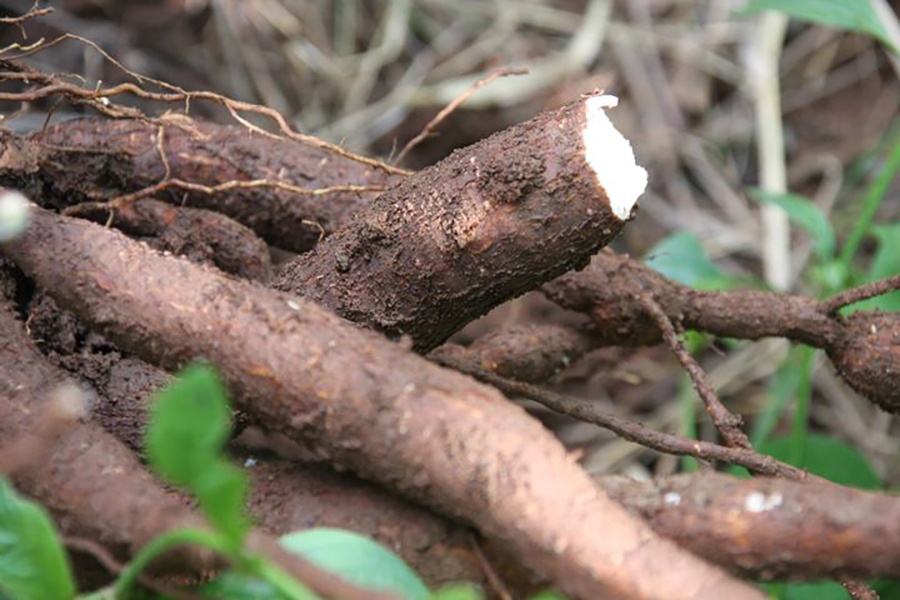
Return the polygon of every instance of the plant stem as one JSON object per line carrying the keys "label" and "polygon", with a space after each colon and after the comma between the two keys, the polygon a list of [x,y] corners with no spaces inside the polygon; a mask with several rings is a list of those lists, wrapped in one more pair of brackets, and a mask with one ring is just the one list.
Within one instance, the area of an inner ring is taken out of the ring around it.
{"label": "plant stem", "polygon": [[[780,194],[787,192],[787,184],[779,77],[779,62],[788,20],[786,15],[772,11],[768,11],[760,17],[756,44],[753,48],[755,59],[751,73],[755,96],[757,142],[760,167],[760,187],[765,193]],[[767,204],[761,207],[763,269],[766,282],[776,290],[785,290],[790,286],[792,279],[790,256],[790,228],[786,212],[778,206]]]}
{"label": "plant stem", "polygon": [[849,273],[851,263],[871,225],[882,200],[889,186],[900,170],[900,142],[895,142],[880,173],[865,194],[862,211],[859,220],[849,235],[841,251],[840,262]]}
{"label": "plant stem", "polygon": [[252,570],[255,575],[265,580],[275,587],[281,593],[291,600],[320,600],[319,596],[315,594],[276,565],[265,559],[261,558],[253,563]]}
{"label": "plant stem", "polygon": [[796,389],[795,404],[795,413],[792,425],[791,440],[791,458],[789,462],[796,466],[801,467],[804,459],[808,430],[808,421],[811,390],[811,369],[816,350],[807,346],[799,347],[797,366],[800,379]]}
{"label": "plant stem", "polygon": [[[681,434],[690,439],[697,439],[697,424],[696,413],[697,397],[690,380],[686,373],[682,373],[679,380],[679,398],[681,409]],[[696,458],[689,456],[681,456],[681,464],[683,472],[694,472],[700,469]]]}
{"label": "plant stem", "polygon": [[219,534],[193,529],[183,529],[166,533],[144,546],[122,572],[114,586],[116,598],[126,598],[129,591],[137,580],[143,570],[156,558],[173,547],[192,544],[207,547],[228,557],[232,557],[231,545]]}

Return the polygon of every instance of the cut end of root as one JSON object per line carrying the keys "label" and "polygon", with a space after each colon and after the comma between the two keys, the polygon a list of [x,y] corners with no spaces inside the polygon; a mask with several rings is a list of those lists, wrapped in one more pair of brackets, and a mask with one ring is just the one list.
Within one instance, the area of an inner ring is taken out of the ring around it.
{"label": "cut end of root", "polygon": [[19,192],[14,190],[10,190],[0,189],[0,242],[10,241],[25,231],[28,224],[30,208],[30,204],[27,198]]}
{"label": "cut end of root", "polygon": [[639,197],[646,189],[648,177],[646,170],[637,165],[631,144],[615,127],[606,115],[606,109],[615,107],[618,103],[616,96],[604,95],[594,95],[586,100],[586,124],[583,134],[586,160],[595,173],[598,181],[607,194],[612,212],[621,220],[628,220]]}

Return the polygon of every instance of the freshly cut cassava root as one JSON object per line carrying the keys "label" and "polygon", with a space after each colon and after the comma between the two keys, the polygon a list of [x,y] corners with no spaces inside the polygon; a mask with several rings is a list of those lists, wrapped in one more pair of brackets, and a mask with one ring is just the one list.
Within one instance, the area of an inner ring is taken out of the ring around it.
{"label": "freshly cut cassava root", "polygon": [[[92,118],[65,121],[23,138],[0,131],[0,182],[21,189],[44,206],[60,209],[88,201],[108,200],[173,179],[210,186],[264,179],[309,189],[321,189],[341,185],[383,186],[392,180],[385,172],[313,147],[267,138],[242,128],[180,118],[160,126],[137,120],[107,120]],[[336,192],[317,196],[303,195],[273,186],[230,189],[209,194],[172,187],[157,197],[171,199],[173,203],[218,211],[253,229],[267,242],[298,253],[309,249],[356,208],[372,199],[377,192]]]}
{"label": "freshly cut cassava root", "polygon": [[395,337],[410,336],[417,351],[429,351],[467,323],[502,302],[519,295],[571,269],[585,265],[591,255],[614,238],[632,214],[648,179],[645,171],[635,164],[631,145],[611,125],[605,111],[615,105],[615,98],[591,93],[555,111],[549,111],[452,154],[438,164],[411,175],[356,212],[311,252],[285,265],[273,283],[276,288],[310,298],[354,322]]}
{"label": "freshly cut cassava root", "polygon": [[122,348],[169,368],[203,357],[218,366],[238,404],[270,429],[283,432],[319,454],[456,517],[472,521],[487,537],[505,542],[518,558],[574,597],[586,598],[764,598],[760,593],[659,538],[598,490],[547,431],[495,391],[456,373],[444,370],[369,331],[360,330],[308,301],[229,278],[201,266],[158,253],[113,231],[35,209],[31,226],[21,238],[0,247],[32,279],[80,318],[100,328]]}

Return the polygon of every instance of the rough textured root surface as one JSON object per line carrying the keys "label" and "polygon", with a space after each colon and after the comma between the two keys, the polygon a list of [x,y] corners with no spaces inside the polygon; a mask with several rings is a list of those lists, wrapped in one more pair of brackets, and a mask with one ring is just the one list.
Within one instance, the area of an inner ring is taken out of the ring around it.
{"label": "rough textured root surface", "polygon": [[844,320],[845,335],[841,336],[836,343],[828,348],[828,354],[843,378],[858,392],[876,402],[885,410],[900,415],[900,312],[855,312]]}
{"label": "rough textured root surface", "polygon": [[425,509],[409,503],[349,474],[338,474],[325,467],[284,462],[260,460],[247,470],[253,480],[248,509],[262,529],[278,535],[314,527],[336,527],[350,530],[372,537],[395,551],[415,569],[430,586],[438,586],[457,581],[473,581],[482,583],[487,588],[483,570],[471,547],[472,532],[467,528],[447,520]]}
{"label": "rough textured root surface", "polygon": [[[166,167],[159,152],[159,126],[132,120],[107,120],[90,118],[68,121],[50,127],[27,138],[18,138],[9,133],[0,133],[0,182],[22,189],[49,207],[60,208],[89,200],[109,199],[153,185],[166,178]],[[350,184],[377,185],[389,183],[383,172],[312,147],[266,138],[240,127],[181,120],[164,127],[163,145],[171,178],[212,186],[226,182],[271,179],[310,189]],[[313,197],[271,188],[236,189],[214,194],[191,193],[172,188],[170,198],[174,203],[215,210],[250,227],[269,243],[300,253],[314,246],[323,233],[327,234],[352,211],[372,198],[374,193],[343,192]]]}
{"label": "rough textured root surface", "polygon": [[[900,570],[897,560],[900,550],[885,546],[886,541],[900,538],[893,525],[900,522],[900,501],[892,497],[809,483],[803,485],[763,478],[744,481],[712,474],[674,477],[651,482],[640,482],[618,477],[594,477],[595,483],[635,514],[646,519],[658,534],[668,537],[701,556],[748,577],[810,579],[844,576],[866,578],[890,576]],[[261,529],[279,535],[312,527],[339,527],[371,536],[399,553],[432,587],[459,580],[482,582],[485,587],[484,570],[472,548],[469,530],[345,473],[341,475],[323,466],[255,459],[247,463],[252,485],[248,507]],[[70,329],[56,324],[72,317],[47,306],[54,302],[41,294],[30,304],[29,333],[45,340],[45,351],[91,383],[98,392],[92,408],[92,418],[121,440],[138,451],[149,397],[170,379],[166,373],[136,358],[123,358],[108,346],[100,353],[100,340],[87,343],[74,355],[46,334]],[[525,377],[544,370],[528,368],[536,357],[525,352],[525,361],[519,351],[530,348],[529,339],[571,341],[579,336],[555,326],[513,327],[479,340],[478,347],[487,351],[468,356],[470,360],[484,355],[505,377],[521,372]],[[525,596],[539,584],[495,545],[483,542],[489,561],[510,587]],[[451,347],[464,353],[469,348]]]}
{"label": "rough textured root surface", "polygon": [[[17,486],[53,512],[62,531],[70,536],[99,543],[124,559],[157,537],[173,529],[205,527],[205,522],[190,509],[185,498],[165,490],[147,473],[131,451],[111,435],[92,423],[75,423],[67,428],[48,450],[47,456],[16,473],[14,479]],[[10,302],[0,297],[0,408],[0,442],[5,443],[31,428],[40,406],[54,386],[67,378],[48,363],[29,339]],[[326,598],[367,598],[388,600],[392,595],[365,592],[287,552],[273,538],[255,529],[247,535],[246,546],[250,552],[262,553]],[[191,546],[175,548],[153,562],[151,567],[160,574],[188,574],[194,578],[225,566],[220,558],[201,548]]]}
{"label": "rough textured root surface", "polygon": [[373,333],[360,330],[307,301],[224,276],[212,270],[158,253],[113,231],[35,209],[30,229],[20,239],[0,247],[35,281],[84,320],[99,326],[121,347],[164,365],[179,365],[202,356],[219,367],[236,401],[272,430],[279,430],[333,460],[454,516],[471,520],[488,537],[504,541],[526,564],[575,597],[668,598],[763,598],[762,594],[661,539],[596,488],[550,433],[495,391],[461,375],[440,368]]}
{"label": "rough textured root surface", "polygon": [[307,297],[355,322],[393,336],[408,335],[418,350],[430,350],[471,320],[499,304],[573,268],[578,268],[620,231],[625,222],[612,212],[610,201],[585,158],[586,105],[591,99],[581,99],[557,111],[549,111],[454,153],[436,165],[408,177],[354,215],[311,253],[283,266],[273,286]]}
{"label": "rough textured root surface", "polygon": [[[53,512],[59,525],[66,534],[95,540],[124,555],[131,554],[163,532],[176,528],[202,525],[180,498],[164,491],[143,468],[131,452],[117,440],[92,423],[77,423],[69,428],[57,442],[46,458],[15,477],[15,483],[23,492],[36,499]],[[53,387],[66,378],[47,362],[30,341],[8,302],[4,298],[0,303],[0,404],[0,436],[5,442],[28,429],[34,415]],[[159,569],[198,572],[216,567],[216,560],[204,550],[182,548],[167,555],[166,561],[157,565]]]}
{"label": "rough textured root surface", "polygon": [[29,302],[26,322],[28,333],[51,362],[93,389],[97,394],[90,407],[90,418],[137,453],[142,452],[142,440],[152,396],[172,379],[169,374],[137,358],[125,356],[105,337],[88,329],[71,314],[58,308],[54,300],[39,290]]}
{"label": "rough textured root surface", "polygon": [[[268,247],[252,230],[224,215],[208,210],[175,206],[152,199],[138,199],[116,207],[111,224],[132,237],[143,239],[158,250],[170,252],[197,262],[212,264],[227,273],[248,279],[266,282],[272,277],[272,267]],[[80,211],[78,215],[105,224],[110,218],[109,210],[101,205],[93,205],[91,210]]]}
{"label": "rough textured root surface", "polygon": [[596,324],[595,341],[603,345],[646,345],[661,342],[661,332],[640,301],[642,295],[650,295],[672,320],[681,322],[684,327],[720,336],[754,340],[771,336],[783,337],[826,350],[838,370],[849,385],[887,411],[900,414],[900,313],[857,312],[845,317],[829,315],[825,304],[811,298],[760,291],[707,292],[695,290],[668,279],[641,263],[609,252],[603,252],[594,257],[589,267],[580,272],[567,274],[543,286],[544,293],[563,307],[588,313]]}
{"label": "rough textured root surface", "polygon": [[531,383],[540,383],[548,380],[598,345],[596,339],[588,333],[556,325],[515,325],[499,329],[480,337],[470,345],[466,347],[450,343],[441,346],[430,352],[429,357],[439,363],[444,361],[468,365],[503,377]]}
{"label": "rough textured root surface", "polygon": [[639,482],[625,478],[603,478],[601,486],[613,497],[620,500],[631,510],[647,518],[656,532],[672,539],[711,561],[749,576],[771,579],[786,578],[799,579],[839,577],[867,578],[896,576],[900,571],[900,498],[836,486],[763,478],[744,480],[717,474],[675,476],[650,483]]}
{"label": "rough textured root surface", "polygon": [[[647,483],[620,476],[594,476],[595,483],[633,513],[646,519],[656,532],[674,540],[686,548],[730,570],[752,578],[808,580],[845,577],[872,578],[893,576],[900,571],[900,498],[841,487],[768,478],[744,480],[713,473],[676,475]],[[312,526],[343,527],[369,535],[398,551],[404,558],[421,569],[430,582],[441,583],[455,579],[480,579],[478,562],[465,540],[464,529],[347,475],[316,466],[260,461],[250,471],[255,485],[250,507],[263,526],[276,534]],[[521,569],[508,568],[503,571],[504,581],[519,592],[535,586]],[[502,554],[489,553],[492,565],[504,565]]]}

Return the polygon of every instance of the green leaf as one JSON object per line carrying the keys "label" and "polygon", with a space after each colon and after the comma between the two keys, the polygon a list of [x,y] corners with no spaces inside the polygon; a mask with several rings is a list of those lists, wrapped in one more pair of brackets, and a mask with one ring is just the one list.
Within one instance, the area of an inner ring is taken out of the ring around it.
{"label": "green leaf", "polygon": [[[866,278],[866,282],[872,281],[900,274],[900,254],[897,250],[900,245],[900,222],[887,225],[877,226],[872,229],[872,233],[878,242],[878,247]],[[900,310],[900,291],[870,299],[852,306],[852,310],[872,310],[877,308],[883,310]]]}
{"label": "green leaf", "polygon": [[69,600],[75,596],[76,590],[68,560],[53,526],[49,518],[40,506],[19,496],[5,479],[0,478],[0,591],[1,596],[4,592],[17,600]]}
{"label": "green leaf", "polygon": [[857,31],[873,36],[893,49],[893,45],[870,0],[751,0],[740,12],[746,15],[756,14],[769,10],[776,10],[798,19],[840,29]]}
{"label": "green leaf", "polygon": [[788,584],[788,583],[769,584],[765,586],[768,593],[774,598],[778,600],[845,600],[848,598],[847,593],[842,586],[832,581],[823,581],[821,582]]}
{"label": "green leaf", "polygon": [[735,280],[724,273],[710,260],[697,237],[689,233],[682,232],[672,234],[662,240],[649,251],[645,263],[666,277],[690,286],[706,289],[720,289],[734,286]]}
{"label": "green leaf", "polygon": [[190,490],[197,498],[206,516],[238,547],[249,526],[243,508],[247,490],[246,476],[221,458],[222,449],[230,434],[230,411],[224,387],[215,372],[209,367],[195,366],[187,369],[164,391],[156,399],[145,438],[145,449],[151,465],[167,480]]}
{"label": "green leaf", "polygon": [[797,398],[799,394],[808,388],[810,374],[811,356],[811,349],[804,346],[793,346],[772,381],[765,407],[755,421],[751,436],[751,441],[755,448],[760,446],[768,437],[776,426],[791,398]]}
{"label": "green leaf", "polygon": [[480,589],[477,585],[466,583],[454,584],[442,588],[431,595],[428,600],[483,600],[484,596]]}
{"label": "green leaf", "polygon": [[825,296],[831,295],[839,291],[845,290],[851,274],[849,269],[845,266],[843,262],[837,259],[833,259],[813,265],[811,270],[813,279],[823,291]]}
{"label": "green leaf", "polygon": [[764,443],[759,447],[759,451],[809,471],[814,474],[840,484],[865,489],[877,489],[881,487],[881,483],[876,473],[864,456],[857,450],[843,441],[818,434],[808,434],[803,461],[791,461],[791,438],[774,439]]}
{"label": "green leaf", "polygon": [[246,477],[238,468],[224,461],[220,461],[210,465],[205,473],[198,476],[190,486],[190,488],[199,501],[202,510],[209,520],[213,523],[237,546],[250,526],[244,511],[248,488]]}
{"label": "green leaf", "polygon": [[[481,596],[463,595],[470,593],[471,586],[453,586],[445,589],[433,596],[419,577],[403,560],[382,545],[364,536],[346,530],[322,528],[293,533],[280,537],[280,543],[290,551],[303,557],[321,568],[363,588],[379,591],[394,592],[409,600],[426,600],[437,598],[444,600],[480,600]],[[242,600],[282,600],[286,597],[277,591],[273,585],[258,578],[233,571],[228,571],[210,582],[199,587],[197,591],[209,597]]]}
{"label": "green leaf", "polygon": [[532,596],[530,600],[567,600],[566,596],[556,591],[549,590],[547,591],[541,592],[536,595]]}
{"label": "green leaf", "polygon": [[204,597],[215,598],[226,598],[230,600],[284,600],[285,596],[279,593],[269,582],[254,578],[235,571],[225,571],[211,581],[191,590]]}
{"label": "green leaf", "polygon": [[291,551],[303,556],[321,568],[334,573],[361,587],[377,590],[397,592],[410,600],[425,600],[430,597],[429,590],[415,572],[399,557],[384,546],[362,535],[341,529],[319,528],[284,535],[279,542]]}
{"label": "green leaf", "polygon": [[828,219],[818,206],[808,199],[802,196],[788,193],[782,194],[774,194],[758,189],[754,189],[749,192],[751,197],[759,201],[776,205],[783,209],[790,219],[802,228],[813,238],[819,258],[823,261],[834,257],[836,245],[834,231]]}

